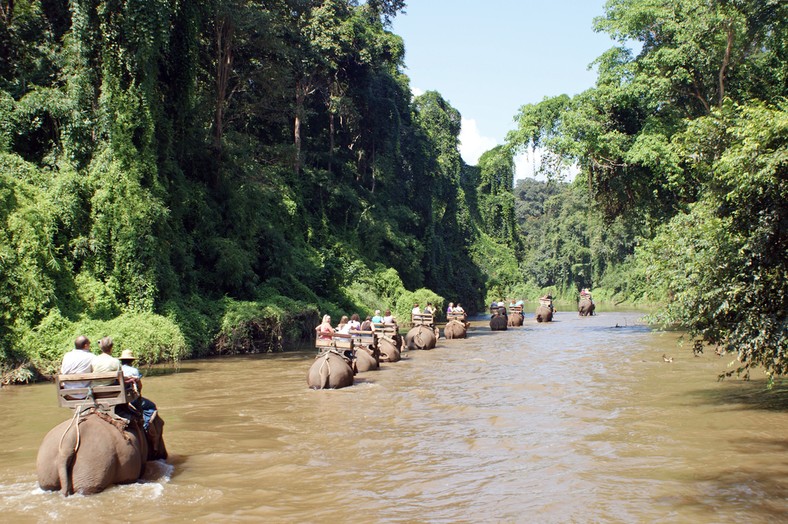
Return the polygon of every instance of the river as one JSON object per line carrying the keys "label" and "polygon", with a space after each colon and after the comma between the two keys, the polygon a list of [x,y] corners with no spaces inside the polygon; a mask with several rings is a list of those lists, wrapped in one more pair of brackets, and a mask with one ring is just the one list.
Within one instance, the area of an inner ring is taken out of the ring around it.
{"label": "river", "polygon": [[182,362],[178,371],[144,378],[144,392],[161,408],[170,460],[150,464],[144,482],[111,488],[99,495],[64,497],[37,489],[35,470],[37,447],[48,430],[71,414],[58,406],[51,383],[0,389],[0,494],[0,514],[5,522],[182,522],[732,522],[774,522],[788,517],[788,389],[782,385],[765,392],[765,381],[716,380],[733,357],[707,353],[698,357],[677,345],[678,333],[652,330],[643,325],[637,312],[606,311],[588,319],[560,311],[552,324],[537,324],[530,313],[524,327],[491,333],[484,319],[475,320],[466,340],[440,340],[436,350],[407,352],[404,360],[358,376],[353,387],[332,391],[309,391],[304,378],[315,353],[309,351]]}

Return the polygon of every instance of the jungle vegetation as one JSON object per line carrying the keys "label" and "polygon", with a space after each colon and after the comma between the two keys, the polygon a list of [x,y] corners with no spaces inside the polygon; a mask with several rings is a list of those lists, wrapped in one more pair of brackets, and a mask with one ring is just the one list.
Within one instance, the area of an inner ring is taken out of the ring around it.
{"label": "jungle vegetation", "polygon": [[[390,30],[390,21],[406,7],[403,0],[205,0],[0,0],[0,361],[6,382],[52,373],[77,334],[114,337],[119,348],[135,350],[143,364],[216,354],[275,351],[309,337],[321,314],[363,313],[388,307],[403,319],[414,302],[460,302],[472,312],[494,297],[536,298],[545,288],[569,298],[581,287],[594,287],[597,298],[665,303],[658,320],[687,327],[696,339],[738,353],[742,372],[757,364],[773,374],[784,374],[786,341],[786,96],[788,85],[788,6],[777,0],[610,0],[595,26],[620,43],[597,60],[597,86],[574,97],[558,96],[522,108],[506,143],[485,153],[476,166],[465,165],[458,151],[461,114],[436,91],[414,97],[404,73],[404,41]],[[514,155],[530,146],[545,151],[547,181],[514,180]],[[560,179],[566,165],[580,170],[572,183]]]}

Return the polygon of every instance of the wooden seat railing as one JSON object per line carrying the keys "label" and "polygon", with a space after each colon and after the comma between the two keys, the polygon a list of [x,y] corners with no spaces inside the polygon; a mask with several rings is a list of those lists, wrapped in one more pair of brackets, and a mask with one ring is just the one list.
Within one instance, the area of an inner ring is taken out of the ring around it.
{"label": "wooden seat railing", "polygon": [[69,374],[61,374],[56,376],[55,383],[60,407],[76,408],[93,405],[102,409],[106,410],[115,405],[126,404],[136,399],[136,394],[132,391],[127,391],[122,371],[116,372]]}
{"label": "wooden seat railing", "polygon": [[447,314],[447,322],[448,322],[452,320],[456,320],[461,322],[465,322],[466,316],[463,312],[462,314],[458,313]]}
{"label": "wooden seat railing", "polygon": [[330,338],[321,338],[319,335],[316,341],[316,347],[322,351],[334,348],[340,351],[346,351],[348,350],[353,351],[354,347],[354,341],[352,335],[349,334],[333,333]]}
{"label": "wooden seat railing", "polygon": [[523,306],[521,305],[512,305],[514,306],[510,306],[509,310],[511,314],[512,313],[522,314],[523,310]]}
{"label": "wooden seat railing", "polygon": [[375,331],[350,330],[350,334],[353,338],[354,341],[357,346],[363,346],[377,348],[378,342],[378,337]]}
{"label": "wooden seat railing", "polygon": [[432,326],[434,323],[434,319],[433,314],[429,313],[412,313],[411,317],[411,321],[414,326],[423,325]]}
{"label": "wooden seat railing", "polygon": [[398,329],[399,329],[397,324],[390,324],[376,323],[373,324],[376,333],[380,336],[386,336],[390,338],[395,338],[398,334]]}

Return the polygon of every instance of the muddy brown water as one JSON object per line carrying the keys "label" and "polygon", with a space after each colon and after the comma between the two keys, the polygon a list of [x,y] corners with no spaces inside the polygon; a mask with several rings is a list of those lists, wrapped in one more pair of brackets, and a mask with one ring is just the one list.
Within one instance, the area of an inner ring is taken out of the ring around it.
{"label": "muddy brown water", "polygon": [[[184,362],[178,372],[145,378],[145,394],[157,402],[166,422],[165,437],[171,456],[167,463],[152,462],[142,483],[115,487],[97,495],[65,498],[36,488],[35,457],[39,443],[49,429],[69,416],[69,410],[56,407],[52,384],[0,389],[0,513],[4,522],[159,522],[163,521],[230,522],[772,522],[788,518],[788,387],[765,392],[763,380],[717,382],[716,378],[732,358],[706,354],[695,359],[689,350],[676,347],[677,333],[650,330],[640,322],[639,312],[603,312],[591,319],[560,311],[552,324],[537,324],[530,313],[524,327],[491,333],[482,318],[474,322],[467,340],[440,341],[436,350],[407,353],[404,360],[358,376],[354,387],[333,391],[311,391],[304,380],[314,354],[310,350],[271,355]],[[664,363],[663,352],[675,359]]]}

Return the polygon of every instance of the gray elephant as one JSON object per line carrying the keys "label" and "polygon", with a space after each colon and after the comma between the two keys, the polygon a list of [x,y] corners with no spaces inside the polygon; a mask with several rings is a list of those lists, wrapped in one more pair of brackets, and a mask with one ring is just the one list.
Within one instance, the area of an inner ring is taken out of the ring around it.
{"label": "gray elephant", "polygon": [[522,313],[510,313],[508,316],[507,326],[512,327],[522,327],[524,319]]}
{"label": "gray elephant", "polygon": [[356,372],[362,372],[379,369],[380,356],[380,352],[377,346],[378,345],[367,344],[356,346],[356,357],[353,364]]}
{"label": "gray elephant", "polygon": [[578,310],[579,316],[584,316],[594,315],[595,305],[593,301],[590,296],[581,296],[578,305]]}
{"label": "gray elephant", "polygon": [[548,322],[552,321],[553,315],[553,308],[545,305],[541,305],[537,307],[535,315],[536,320],[540,323],[543,322]]}
{"label": "gray elephant", "polygon": [[426,325],[420,325],[412,328],[405,336],[405,345],[409,350],[413,350],[417,349],[422,350],[428,350],[432,349],[436,346],[437,340],[435,333],[434,328]]}
{"label": "gray elephant", "polygon": [[378,346],[380,354],[379,361],[388,362],[397,362],[401,359],[402,337],[397,334],[393,337],[388,335],[381,336],[378,340]]}
{"label": "gray elephant", "polygon": [[452,319],[445,325],[444,330],[444,335],[446,339],[466,338],[467,334],[467,328],[466,323],[456,319]]}
{"label": "gray elephant", "polygon": [[[505,309],[500,307],[490,319],[490,329],[496,331],[507,330],[508,320],[507,316],[505,314]],[[500,313],[503,309],[504,313]]]}
{"label": "gray elephant", "polygon": [[354,384],[354,371],[352,365],[352,359],[347,355],[333,348],[324,351],[319,354],[310,368],[307,375],[307,383],[310,388],[315,389],[336,389],[350,386]]}
{"label": "gray elephant", "polygon": [[143,474],[147,461],[167,458],[167,453],[163,438],[163,421],[157,413],[152,417],[147,436],[142,425],[142,421],[135,418],[130,421],[94,410],[79,413],[54,428],[44,437],[37,456],[37,473],[39,486],[44,490],[60,490],[64,496],[74,493],[91,494],[100,492],[112,485],[136,482]]}

